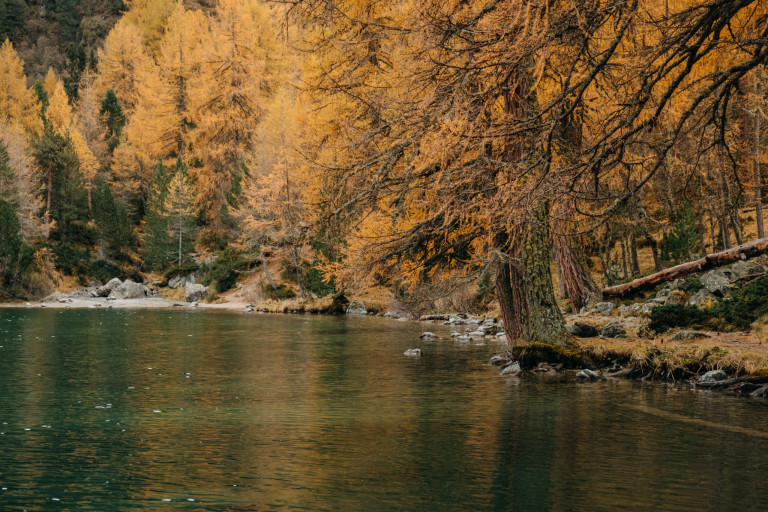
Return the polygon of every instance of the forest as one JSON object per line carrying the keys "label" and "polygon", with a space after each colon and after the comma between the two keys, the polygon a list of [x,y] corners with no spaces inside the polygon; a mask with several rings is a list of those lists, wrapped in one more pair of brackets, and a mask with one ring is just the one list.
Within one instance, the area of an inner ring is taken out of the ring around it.
{"label": "forest", "polygon": [[768,59],[768,17],[765,3],[747,0],[607,0],[566,2],[535,0],[458,0],[413,2],[357,0],[128,0],[0,0],[0,215],[0,299],[39,298],[68,283],[105,282],[115,276],[140,280],[203,267],[215,292],[226,292],[247,275],[261,275],[265,296],[310,298],[382,287],[407,304],[470,289],[471,304],[497,299],[508,338],[560,343],[566,335],[561,307],[581,308],[599,298],[600,289],[765,236],[763,215],[766,121],[765,63]]}

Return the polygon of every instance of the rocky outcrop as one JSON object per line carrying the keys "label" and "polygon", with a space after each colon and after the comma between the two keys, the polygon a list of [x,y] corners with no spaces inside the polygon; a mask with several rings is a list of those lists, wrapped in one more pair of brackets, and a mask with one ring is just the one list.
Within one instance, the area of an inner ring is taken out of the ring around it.
{"label": "rocky outcrop", "polygon": [[361,301],[353,301],[348,304],[346,311],[346,314],[350,315],[351,314],[356,314],[367,315],[368,313],[365,304]]}
{"label": "rocky outcrop", "polygon": [[602,328],[600,334],[604,337],[611,338],[615,338],[627,335],[626,334],[626,331],[619,319],[614,319],[609,322]]}
{"label": "rocky outcrop", "polygon": [[187,283],[185,287],[185,300],[190,303],[196,302],[202,300],[208,293],[208,287],[201,284],[191,283]]}

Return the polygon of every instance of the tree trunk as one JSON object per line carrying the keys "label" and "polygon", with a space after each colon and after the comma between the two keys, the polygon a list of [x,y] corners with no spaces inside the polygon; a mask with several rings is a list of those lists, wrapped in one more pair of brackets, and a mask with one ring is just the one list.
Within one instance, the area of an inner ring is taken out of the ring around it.
{"label": "tree trunk", "polygon": [[620,243],[622,262],[623,279],[627,279],[629,276],[627,261],[626,238],[622,235],[620,238]]}
{"label": "tree trunk", "polygon": [[630,230],[628,243],[629,247],[630,256],[631,272],[633,277],[640,274],[639,262],[638,260],[637,245],[635,229],[633,226]]}
{"label": "tree trunk", "polygon": [[730,249],[731,247],[730,237],[729,233],[727,215],[723,213],[719,217],[718,221],[719,221],[720,228],[723,244],[724,249]]}
{"label": "tree trunk", "polygon": [[650,233],[645,226],[642,226],[642,231],[644,237],[648,243],[651,249],[654,266],[654,270],[658,272],[662,270],[661,262],[659,255],[658,242],[653,237]]}
{"label": "tree trunk", "polygon": [[45,213],[45,239],[48,240],[50,236],[51,213],[52,193],[52,170],[49,164],[47,180],[48,184],[47,189],[46,212]]}
{"label": "tree trunk", "polygon": [[548,211],[546,205],[541,205],[531,216],[515,236],[511,238],[505,233],[501,233],[494,237],[494,245],[501,255],[496,263],[496,290],[504,321],[505,333],[512,344],[518,341],[535,341],[553,344],[562,344],[565,340],[565,323],[555,298],[550,269]]}
{"label": "tree trunk", "polygon": [[561,295],[568,298],[576,311],[584,307],[590,302],[599,298],[599,289],[592,277],[586,264],[574,246],[572,237],[565,235],[559,234],[554,237],[557,266],[561,285]]}
{"label": "tree trunk", "polygon": [[604,298],[617,297],[624,297],[641,290],[653,287],[663,282],[682,277],[689,274],[719,267],[727,264],[757,256],[768,251],[768,238],[763,238],[734,248],[711,254],[697,260],[672,267],[642,278],[633,280],[629,283],[603,289],[602,294]]}
{"label": "tree trunk", "polygon": [[268,269],[266,258],[262,255],[261,258],[262,267],[263,267],[265,275],[270,285],[272,286],[273,290],[277,290],[277,286],[272,277]]}
{"label": "tree trunk", "polygon": [[[762,183],[760,165],[760,148],[761,140],[760,136],[761,120],[761,113],[757,108],[754,115],[754,173],[753,179],[754,195],[756,210],[757,235],[759,239],[765,237],[762,207],[762,200],[761,189]],[[762,97],[761,87],[761,83],[759,79],[755,79],[755,93],[758,103]]]}
{"label": "tree trunk", "polygon": [[[704,215],[701,210],[697,210],[697,230],[699,235],[700,251],[701,254],[706,254],[707,250],[706,249],[705,238]],[[655,269],[658,271],[659,269]]]}

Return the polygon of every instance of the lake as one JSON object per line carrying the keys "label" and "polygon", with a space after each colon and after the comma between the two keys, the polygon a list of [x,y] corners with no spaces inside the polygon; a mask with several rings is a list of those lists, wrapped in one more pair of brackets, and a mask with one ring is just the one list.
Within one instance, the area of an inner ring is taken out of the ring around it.
{"label": "lake", "polygon": [[[281,510],[338,511],[693,511],[765,511],[768,507],[768,403],[673,385],[632,381],[575,382],[571,374],[501,378],[498,369],[484,364],[500,348],[494,340],[483,344],[418,340],[423,329],[448,337],[447,327],[377,318],[264,315],[204,310],[62,310],[0,308],[0,511],[258,511]],[[403,350],[417,346],[424,351],[420,359],[404,357]]]}

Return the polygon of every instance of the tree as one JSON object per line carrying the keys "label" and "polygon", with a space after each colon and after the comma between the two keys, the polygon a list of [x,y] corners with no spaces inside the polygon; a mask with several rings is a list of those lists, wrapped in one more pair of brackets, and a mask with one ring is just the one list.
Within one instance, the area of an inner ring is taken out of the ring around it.
{"label": "tree", "polygon": [[169,178],[162,162],[157,162],[153,183],[147,200],[148,206],[146,215],[143,221],[142,249],[144,262],[147,267],[153,270],[163,270],[169,267],[174,248],[169,233],[169,222],[165,205],[168,193]]}
{"label": "tree", "polygon": [[136,237],[128,210],[123,203],[112,195],[109,185],[100,179],[95,188],[93,198],[93,216],[96,224],[101,246],[104,251],[106,257],[122,262],[129,262],[137,247]]}
{"label": "tree", "polygon": [[34,263],[31,249],[27,246],[19,235],[19,222],[13,207],[0,198],[0,298],[17,297],[21,295],[27,277]]}
{"label": "tree", "polygon": [[184,258],[188,256],[194,246],[194,234],[196,230],[194,223],[196,212],[194,204],[195,198],[195,192],[188,180],[186,170],[182,163],[178,161],[175,171],[168,184],[168,190],[164,206],[168,219],[168,224],[171,238],[177,250],[177,258],[175,262],[179,267],[183,264]]}
{"label": "tree", "polygon": [[5,0],[0,3],[0,40],[9,39],[12,41],[16,41],[21,31],[24,27],[26,19],[25,11],[26,7],[23,0]]}
{"label": "tree", "polygon": [[40,218],[43,204],[39,194],[40,182],[40,171],[34,164],[28,138],[23,128],[18,125],[0,121],[0,144],[5,150],[8,158],[7,165],[8,180],[0,197],[16,208],[20,225],[20,234],[25,242],[29,242],[41,235],[41,222]]}
{"label": "tree", "polygon": [[42,128],[42,122],[40,116],[40,105],[34,91],[26,87],[26,76],[24,75],[23,64],[8,39],[0,46],[0,118],[17,124],[32,134],[38,134]]}
{"label": "tree", "polygon": [[102,122],[106,128],[105,139],[107,140],[109,153],[112,153],[119,144],[123,128],[125,124],[125,115],[115,92],[110,87],[105,94],[101,102],[99,113],[102,119]]}

